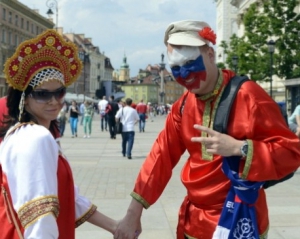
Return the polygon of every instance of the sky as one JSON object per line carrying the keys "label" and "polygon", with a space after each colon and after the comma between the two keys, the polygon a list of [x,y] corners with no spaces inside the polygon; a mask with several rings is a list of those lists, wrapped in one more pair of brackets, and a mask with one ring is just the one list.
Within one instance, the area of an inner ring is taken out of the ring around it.
{"label": "sky", "polygon": [[[161,54],[167,52],[163,42],[164,34],[167,27],[171,22],[190,19],[204,21],[206,21],[215,31],[216,27],[216,3],[212,0],[56,0],[58,8],[58,26],[63,28],[64,33],[85,34],[85,37],[92,38],[92,42],[94,46],[98,46],[101,52],[104,52],[106,56],[110,58],[112,64],[115,69],[119,69],[123,61],[124,54],[126,55],[130,70],[130,77],[137,76],[139,69],[145,69],[148,64],[154,65],[161,63]],[[46,3],[56,1],[54,0],[18,0],[31,9],[38,9],[42,16],[47,17],[46,13],[48,9]],[[53,15],[54,23],[57,15]],[[56,14],[54,6],[54,14]]]}

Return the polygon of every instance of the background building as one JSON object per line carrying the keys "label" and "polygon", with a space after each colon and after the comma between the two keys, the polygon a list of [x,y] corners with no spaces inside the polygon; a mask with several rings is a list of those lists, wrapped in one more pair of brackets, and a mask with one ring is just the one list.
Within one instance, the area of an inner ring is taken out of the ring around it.
{"label": "background building", "polygon": [[4,64],[8,58],[12,56],[15,51],[17,46],[23,41],[34,37],[41,33],[45,30],[51,28],[54,26],[53,22],[45,18],[39,14],[37,10],[33,10],[29,8],[21,3],[15,0],[0,0],[0,37],[1,41],[0,48],[0,97],[6,95],[7,90],[7,86],[3,72]]}

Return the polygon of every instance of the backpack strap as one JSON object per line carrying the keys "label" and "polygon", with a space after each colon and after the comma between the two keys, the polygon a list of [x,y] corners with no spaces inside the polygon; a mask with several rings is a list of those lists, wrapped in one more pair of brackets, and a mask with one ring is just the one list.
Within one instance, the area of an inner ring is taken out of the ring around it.
{"label": "backpack strap", "polygon": [[214,120],[213,129],[221,133],[227,134],[227,126],[230,113],[232,105],[236,97],[237,93],[241,86],[244,82],[249,80],[250,79],[246,76],[234,76],[228,83],[225,87],[218,106],[216,112]]}

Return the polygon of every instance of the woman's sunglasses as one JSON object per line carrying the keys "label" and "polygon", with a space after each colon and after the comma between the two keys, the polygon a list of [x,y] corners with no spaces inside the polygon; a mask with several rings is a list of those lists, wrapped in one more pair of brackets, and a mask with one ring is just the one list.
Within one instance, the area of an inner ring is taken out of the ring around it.
{"label": "woman's sunglasses", "polygon": [[64,97],[66,93],[66,88],[64,87],[62,87],[54,91],[42,90],[37,90],[33,91],[28,95],[31,97],[37,101],[37,102],[42,103],[46,103],[50,101],[53,97],[58,101],[61,102]]}

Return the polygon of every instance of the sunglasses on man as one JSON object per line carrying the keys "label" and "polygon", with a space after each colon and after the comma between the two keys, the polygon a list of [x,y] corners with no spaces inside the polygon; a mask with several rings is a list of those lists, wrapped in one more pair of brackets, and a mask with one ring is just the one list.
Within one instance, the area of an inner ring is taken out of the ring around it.
{"label": "sunglasses on man", "polygon": [[38,90],[32,91],[29,95],[29,96],[37,101],[37,102],[42,103],[46,103],[50,101],[53,97],[58,101],[60,102],[65,97],[66,93],[66,88],[64,87],[62,87],[54,91],[42,90]]}

